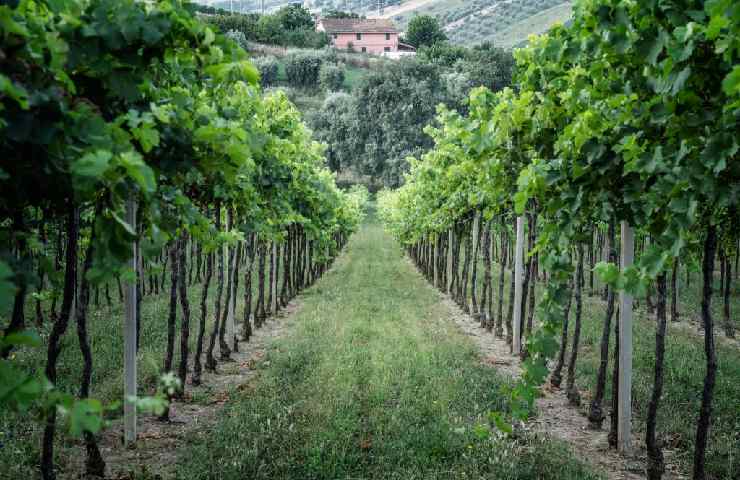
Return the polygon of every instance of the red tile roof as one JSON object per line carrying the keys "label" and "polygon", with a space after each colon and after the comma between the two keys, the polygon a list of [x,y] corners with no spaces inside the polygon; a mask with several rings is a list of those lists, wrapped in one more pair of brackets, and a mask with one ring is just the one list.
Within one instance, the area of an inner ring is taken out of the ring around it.
{"label": "red tile roof", "polygon": [[338,19],[328,18],[320,20],[321,24],[326,32],[330,34],[337,33],[399,33],[391,20],[385,19]]}

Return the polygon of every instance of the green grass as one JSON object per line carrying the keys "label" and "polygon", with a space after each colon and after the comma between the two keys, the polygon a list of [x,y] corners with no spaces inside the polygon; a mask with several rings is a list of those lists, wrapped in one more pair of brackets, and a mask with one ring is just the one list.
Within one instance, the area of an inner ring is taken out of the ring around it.
{"label": "green grass", "polygon": [[482,440],[475,435],[476,426],[486,423],[487,411],[507,408],[498,391],[505,380],[480,363],[475,346],[454,327],[437,295],[403,257],[400,248],[375,223],[369,223],[351,240],[346,254],[316,286],[305,293],[291,333],[271,346],[254,389],[238,395],[223,413],[218,424],[196,437],[180,454],[183,464],[177,476],[184,479],[290,478],[301,479],[448,479],[452,478],[543,479],[599,478],[573,458],[562,445],[522,436],[512,441],[492,435]]}
{"label": "green grass", "polygon": [[[122,364],[123,358],[122,306],[118,301],[117,289],[114,282],[109,286],[113,304],[106,308],[103,291],[100,295],[101,306],[97,307],[91,302],[88,317],[88,331],[94,362],[90,396],[109,404],[122,400],[123,394]],[[18,415],[0,409],[0,472],[0,479],[36,478],[42,429],[39,423],[28,419],[29,414]],[[169,291],[170,281],[169,268],[164,292],[158,295],[148,295],[142,299],[142,328],[138,358],[139,394],[144,395],[152,394],[162,370],[166,346],[166,329],[169,306]],[[62,341],[62,352],[58,362],[58,387],[66,392],[77,394],[82,367],[82,358],[79,350],[74,319],[70,319],[70,323]],[[42,372],[46,363],[46,342],[52,325],[48,321],[40,331],[44,344],[43,348],[19,350],[15,359],[28,369]],[[188,290],[191,311],[190,328],[190,356],[194,354],[200,315],[200,299],[202,287],[196,283]],[[67,456],[81,454],[80,446],[75,440],[58,433],[56,453],[60,473],[64,474]],[[214,305],[216,290],[216,271],[209,290],[208,311],[209,316],[204,343],[205,352],[213,323]],[[239,321],[243,318],[243,269],[240,275],[240,292],[234,317]],[[178,304],[178,318],[174,365],[179,361],[179,346],[180,312]],[[256,267],[253,272],[253,288],[256,301]],[[25,311],[30,316],[34,310],[31,301]]]}
{"label": "green grass", "polygon": [[[703,338],[693,333],[699,318],[700,292],[701,284],[698,274],[693,273],[690,288],[686,287],[685,274],[681,273],[679,310],[682,322],[693,321],[686,331],[669,327],[666,342],[664,388],[658,418],[658,433],[667,448],[676,451],[673,457],[684,474],[691,474],[697,419],[700,405],[705,369]],[[722,298],[715,293],[713,303],[718,362],[718,369],[713,406],[712,424],[707,452],[707,471],[713,479],[740,478],[740,381],[740,352],[736,346],[723,344],[724,331],[721,326]],[[656,325],[654,317],[646,312],[644,298],[640,298],[635,313],[633,328],[633,428],[640,443],[644,437],[648,405],[653,387],[655,338]],[[600,359],[600,342],[606,306],[598,294],[602,286],[595,277],[596,296],[590,296],[586,270],[581,338],[577,368],[577,386],[585,393],[583,409],[585,415],[595,385]],[[731,304],[736,329],[740,328],[740,290],[736,281]],[[614,349],[614,336],[612,333],[605,405],[605,413],[610,411],[612,361]],[[493,262],[494,306],[495,312],[498,298],[498,264]],[[507,268],[504,295],[504,313],[509,298],[510,276]],[[478,289],[482,288],[483,263],[478,264]],[[572,308],[569,339],[573,338],[574,309]],[[541,298],[542,286],[538,284],[537,299]],[[603,424],[608,430],[608,419]],[[715,292],[720,288],[717,280]]]}
{"label": "green grass", "polygon": [[[693,460],[694,443],[705,370],[705,359],[702,339],[689,332],[670,330],[666,339],[664,391],[658,418],[658,429],[667,447],[677,451],[676,459],[684,472],[690,472]],[[718,370],[713,407],[712,424],[707,455],[707,471],[717,479],[740,478],[740,381],[740,351],[735,347],[729,347],[717,341]],[[644,433],[648,404],[652,391],[654,372],[655,320],[640,310],[635,322],[633,332],[633,412],[635,416],[634,426],[640,434]],[[599,360],[599,345],[605,309],[601,301],[590,299],[585,303],[582,336],[582,347],[577,367],[579,387],[590,390],[594,389]],[[607,397],[611,396],[611,380],[607,380]],[[715,333],[718,338],[725,335],[717,328]]]}

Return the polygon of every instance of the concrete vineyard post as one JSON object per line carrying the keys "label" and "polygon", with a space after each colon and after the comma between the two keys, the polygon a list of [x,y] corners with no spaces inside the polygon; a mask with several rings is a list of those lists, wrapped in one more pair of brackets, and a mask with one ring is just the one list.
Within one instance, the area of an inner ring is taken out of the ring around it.
{"label": "concrete vineyard post", "polygon": [[[136,424],[137,420],[136,407],[129,399],[137,395],[137,379],[136,348],[137,330],[136,317],[137,301],[136,280],[138,259],[137,254],[136,241],[132,245],[132,256],[128,264],[134,276],[125,283],[124,328],[124,444],[129,445],[134,443],[137,437]],[[136,232],[136,200],[132,197],[127,201],[126,210],[126,221]]]}
{"label": "concrete vineyard post", "polygon": [[448,231],[447,259],[447,279],[446,292],[451,293],[452,282],[453,280],[453,275],[452,271],[453,267],[453,231],[452,226]]}
{"label": "concrete vineyard post", "polygon": [[[275,316],[277,314],[278,296],[278,281],[277,274],[273,274],[272,289],[273,292],[271,310]],[[278,258],[278,245],[277,241],[272,241],[272,264],[271,268],[273,272],[277,272]]]}
{"label": "concrete vineyard post", "polygon": [[433,264],[434,286],[437,287],[439,286],[438,267],[438,253],[439,255],[438,246],[438,242],[436,234],[430,237],[430,241],[432,248],[433,255],[432,256],[433,260]]}
{"label": "concrete vineyard post", "polygon": [[[472,251],[475,252],[477,251],[479,239],[480,232],[480,228],[481,216],[480,212],[476,212],[476,214],[474,218],[472,238]],[[473,258],[473,263],[478,259]]]}
{"label": "concrete vineyard post", "polygon": [[[220,247],[226,250],[227,268],[227,274],[226,283],[229,289],[229,293],[227,296],[230,302],[226,306],[227,312],[227,316],[225,328],[225,336],[227,345],[231,344],[230,348],[234,348],[235,331],[234,320],[234,306],[235,302],[234,277],[233,273],[235,269],[235,246],[227,245]],[[233,216],[233,210],[229,209],[227,217],[227,224],[226,231],[231,232],[234,223]]]}
{"label": "concrete vineyard post", "polygon": [[[622,290],[620,294],[619,342],[620,340],[619,359],[618,432],[618,447],[621,452],[628,452],[631,447],[631,398],[632,376],[632,319],[633,297]],[[621,270],[623,271],[634,263],[634,229],[625,221],[621,221]]]}
{"label": "concrete vineyard post", "polygon": [[514,308],[513,331],[513,342],[512,347],[514,355],[518,355],[521,351],[521,339],[520,335],[521,319],[521,306],[523,294],[523,266],[524,244],[524,216],[518,216],[516,220],[516,233],[515,256],[515,289]]}

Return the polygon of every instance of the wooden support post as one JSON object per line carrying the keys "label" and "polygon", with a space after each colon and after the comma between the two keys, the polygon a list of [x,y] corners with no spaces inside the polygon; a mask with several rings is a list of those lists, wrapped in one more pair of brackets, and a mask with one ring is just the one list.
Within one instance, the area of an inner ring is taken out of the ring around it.
{"label": "wooden support post", "polygon": [[[633,297],[622,290],[620,297],[619,339],[620,343],[619,354],[619,364],[618,427],[618,449],[623,453],[629,452],[631,447],[631,407],[632,373],[632,331]],[[621,221],[621,267],[622,271],[633,264],[634,256],[634,229],[625,221]]]}
{"label": "wooden support post", "polygon": [[[137,328],[136,317],[137,303],[136,278],[138,270],[138,263],[136,242],[133,242],[132,249],[133,250],[129,265],[135,277],[125,283],[124,328],[124,445],[131,445],[136,441],[137,433],[137,417],[135,404],[129,401],[129,398],[137,396],[137,364],[136,360],[137,352]],[[133,230],[136,231],[136,201],[132,196],[128,201],[126,207],[126,220]]]}
{"label": "wooden support post", "polygon": [[524,216],[518,216],[516,220],[515,268],[515,289],[514,308],[513,331],[513,354],[518,355],[521,351],[521,308],[523,293],[523,272],[524,240]]}

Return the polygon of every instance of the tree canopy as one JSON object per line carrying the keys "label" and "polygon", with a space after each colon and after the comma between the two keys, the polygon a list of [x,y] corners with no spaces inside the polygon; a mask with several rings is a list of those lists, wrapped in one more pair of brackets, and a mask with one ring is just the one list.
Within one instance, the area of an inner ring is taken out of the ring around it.
{"label": "tree canopy", "polygon": [[406,42],[418,48],[426,46],[430,46],[448,39],[442,28],[438,20],[434,17],[427,15],[420,15],[414,17],[409,23],[404,38]]}

